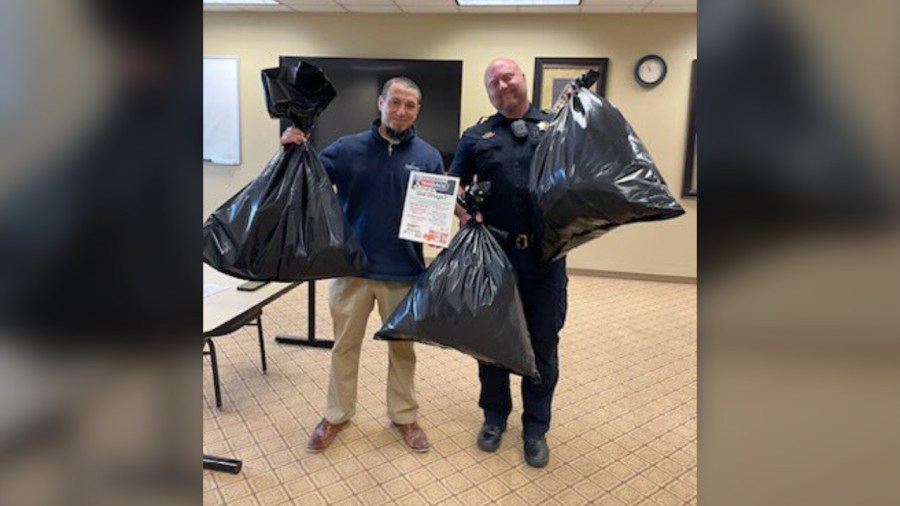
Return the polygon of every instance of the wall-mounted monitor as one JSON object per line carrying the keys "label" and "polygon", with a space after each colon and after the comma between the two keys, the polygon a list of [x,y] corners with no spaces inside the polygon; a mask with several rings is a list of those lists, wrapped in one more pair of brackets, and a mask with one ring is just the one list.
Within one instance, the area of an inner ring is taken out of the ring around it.
{"label": "wall-mounted monitor", "polygon": [[[423,104],[416,125],[417,135],[441,151],[446,169],[451,162],[460,133],[459,127],[461,108],[462,60],[416,60],[394,59],[329,58],[298,56],[280,56],[280,63],[295,63],[300,59],[322,69],[337,91],[337,96],[323,113],[317,122],[310,142],[319,152],[341,136],[366,130],[378,116],[376,100],[384,83],[392,77],[405,76],[416,82],[422,90]],[[289,126],[289,122],[282,120],[280,126],[281,132]]]}

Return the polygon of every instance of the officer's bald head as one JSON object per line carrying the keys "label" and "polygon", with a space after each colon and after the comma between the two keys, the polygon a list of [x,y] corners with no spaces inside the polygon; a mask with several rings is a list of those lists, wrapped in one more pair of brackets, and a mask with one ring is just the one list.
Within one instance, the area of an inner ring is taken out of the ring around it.
{"label": "officer's bald head", "polygon": [[485,80],[489,80],[489,76],[498,72],[509,71],[515,72],[519,74],[523,74],[522,70],[515,61],[509,58],[502,57],[500,58],[496,58],[490,61],[485,71]]}
{"label": "officer's bald head", "polygon": [[485,71],[484,78],[486,88],[492,105],[502,114],[507,117],[514,118],[521,117],[528,110],[528,105],[525,76],[521,69],[516,62],[508,58],[496,58],[489,63]]}

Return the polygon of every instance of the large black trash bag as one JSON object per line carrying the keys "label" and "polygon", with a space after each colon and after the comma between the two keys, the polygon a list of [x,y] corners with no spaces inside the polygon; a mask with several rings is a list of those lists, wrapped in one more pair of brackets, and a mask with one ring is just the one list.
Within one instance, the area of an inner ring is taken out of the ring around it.
{"label": "large black trash bag", "polygon": [[539,210],[541,226],[540,262],[545,263],[560,258],[574,248],[604,234],[614,228],[632,222],[662,220],[683,215],[684,211],[672,195],[643,144],[619,110],[604,98],[599,97],[584,87],[576,86],[573,96],[557,114],[537,148],[531,165],[530,190]]}
{"label": "large black trash bag", "polygon": [[376,334],[376,339],[389,340],[409,340],[457,349],[479,360],[504,367],[519,375],[539,378],[514,269],[498,243],[484,225],[471,220],[454,238],[449,247],[440,254],[420,277],[384,325]]}
{"label": "large black trash bag", "polygon": [[282,118],[291,120],[294,126],[305,132],[309,132],[318,116],[336,96],[336,92],[322,70],[310,64],[301,61],[299,64],[283,64],[279,67],[262,70],[262,81],[268,112],[272,118]]}
{"label": "large black trash bag", "polygon": [[[266,281],[302,281],[362,274],[366,269],[366,256],[339,204],[328,176],[311,146],[294,144],[283,147],[268,163],[260,175],[209,216],[203,227],[204,261],[221,272],[244,279]],[[332,86],[318,68],[301,62],[299,66],[295,65],[263,70],[263,80],[269,113],[274,117],[287,117],[303,130],[309,132],[315,119],[336,94]]]}

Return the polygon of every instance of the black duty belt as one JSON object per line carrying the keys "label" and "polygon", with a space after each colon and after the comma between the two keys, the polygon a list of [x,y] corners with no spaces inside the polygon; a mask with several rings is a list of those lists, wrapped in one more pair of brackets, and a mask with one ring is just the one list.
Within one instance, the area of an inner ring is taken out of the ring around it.
{"label": "black duty belt", "polygon": [[491,225],[487,225],[488,230],[492,233],[497,240],[503,244],[511,245],[521,250],[525,250],[532,246],[534,242],[534,234],[518,234],[500,229]]}

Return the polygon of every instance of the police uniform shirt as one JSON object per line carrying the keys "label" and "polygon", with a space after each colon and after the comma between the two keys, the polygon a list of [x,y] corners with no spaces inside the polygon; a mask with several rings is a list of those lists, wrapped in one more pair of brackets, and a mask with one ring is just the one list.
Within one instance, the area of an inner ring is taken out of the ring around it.
{"label": "police uniform shirt", "polygon": [[448,174],[460,177],[462,186],[470,185],[477,174],[477,181],[491,181],[491,195],[487,198],[482,211],[485,222],[513,234],[534,234],[535,214],[528,189],[531,162],[536,148],[541,139],[552,116],[531,106],[523,117],[528,134],[521,138],[515,136],[512,125],[514,121],[498,113],[465,131],[459,142]]}

